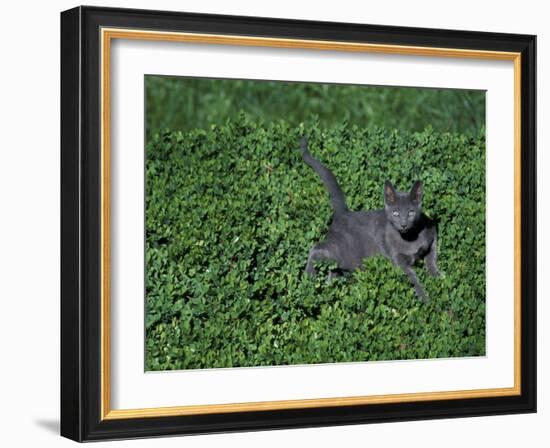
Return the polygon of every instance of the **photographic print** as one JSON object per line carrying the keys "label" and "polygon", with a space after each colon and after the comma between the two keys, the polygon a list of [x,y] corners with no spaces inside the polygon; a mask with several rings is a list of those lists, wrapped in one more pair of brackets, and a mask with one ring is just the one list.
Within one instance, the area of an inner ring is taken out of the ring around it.
{"label": "photographic print", "polygon": [[77,7],[61,13],[61,434],[73,440],[84,441],[536,412],[536,36],[391,26],[86,7]]}
{"label": "photographic print", "polygon": [[473,90],[397,87],[233,79],[218,79],[146,75],[145,234],[146,339],[145,370],[152,371],[431,359],[485,356],[486,349],[485,91]]}

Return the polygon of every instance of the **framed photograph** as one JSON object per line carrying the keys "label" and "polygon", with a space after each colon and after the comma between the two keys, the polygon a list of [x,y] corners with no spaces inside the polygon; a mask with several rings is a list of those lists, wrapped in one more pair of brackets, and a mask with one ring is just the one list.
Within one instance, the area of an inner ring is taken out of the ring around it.
{"label": "framed photograph", "polygon": [[78,441],[536,412],[536,319],[535,36],[88,7],[79,7],[61,13],[61,321],[61,434]]}

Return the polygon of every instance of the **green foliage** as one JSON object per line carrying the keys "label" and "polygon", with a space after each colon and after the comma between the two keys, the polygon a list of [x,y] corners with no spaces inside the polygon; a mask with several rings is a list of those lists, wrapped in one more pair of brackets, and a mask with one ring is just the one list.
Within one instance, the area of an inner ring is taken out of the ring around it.
{"label": "green foliage", "polygon": [[[188,369],[468,356],[485,355],[485,138],[426,130],[419,133],[391,131],[374,126],[364,127],[342,123],[330,127],[289,125],[282,120],[263,126],[241,114],[235,121],[203,130],[157,133],[148,141],[146,169],[146,370]],[[416,270],[432,301],[426,305],[419,302],[406,276],[383,257],[366,260],[365,269],[328,282],[325,276],[330,266],[320,266],[323,273],[312,279],[303,273],[309,248],[324,238],[331,216],[328,196],[317,175],[301,161],[298,145],[301,134],[308,135],[312,153],[332,168],[346,194],[351,209],[377,209],[383,206],[382,186],[385,179],[394,181],[398,189],[409,189],[415,179],[424,180],[424,211],[438,221],[440,278],[429,278],[422,263]]]}
{"label": "green foliage", "polygon": [[429,126],[439,132],[452,132],[476,134],[483,127],[485,118],[485,92],[454,89],[438,89],[309,83],[186,78],[176,77],[146,76],[146,104],[149,136],[166,129],[191,130],[197,128],[207,128],[212,124],[222,125],[243,111],[261,122],[285,121],[291,126],[297,126],[302,122],[308,124],[317,118],[325,126],[336,126],[344,120],[351,125],[366,126],[378,126],[412,132],[422,131]]}

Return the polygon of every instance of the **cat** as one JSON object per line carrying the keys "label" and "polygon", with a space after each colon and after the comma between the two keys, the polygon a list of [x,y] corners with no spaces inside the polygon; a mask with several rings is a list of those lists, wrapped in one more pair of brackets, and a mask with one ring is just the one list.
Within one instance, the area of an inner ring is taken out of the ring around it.
{"label": "cat", "polygon": [[363,268],[363,262],[366,258],[379,254],[387,258],[395,265],[403,270],[414,287],[417,297],[426,304],[429,299],[413,268],[414,262],[424,258],[429,275],[440,276],[437,266],[437,233],[435,222],[422,213],[423,185],[421,181],[416,181],[409,192],[396,191],[389,179],[384,183],[384,208],[379,210],[365,211],[350,211],[347,205],[345,197],[333,173],[324,165],[309,153],[307,139],[303,136],[300,147],[303,159],[320,177],[329,192],[333,215],[325,241],[315,244],[310,250],[305,270],[310,275],[317,274],[313,263],[317,260],[328,260],[337,262],[339,270],[348,272]]}

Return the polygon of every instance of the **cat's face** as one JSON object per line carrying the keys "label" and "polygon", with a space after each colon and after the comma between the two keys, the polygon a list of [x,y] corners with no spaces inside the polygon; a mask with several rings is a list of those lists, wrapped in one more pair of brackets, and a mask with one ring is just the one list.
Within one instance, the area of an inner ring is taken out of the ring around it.
{"label": "cat's face", "polygon": [[384,192],[385,210],[388,221],[401,233],[405,233],[411,229],[420,217],[421,213],[421,208],[423,188],[420,181],[415,182],[410,192],[400,192],[396,191],[390,181],[386,181],[384,187]]}

